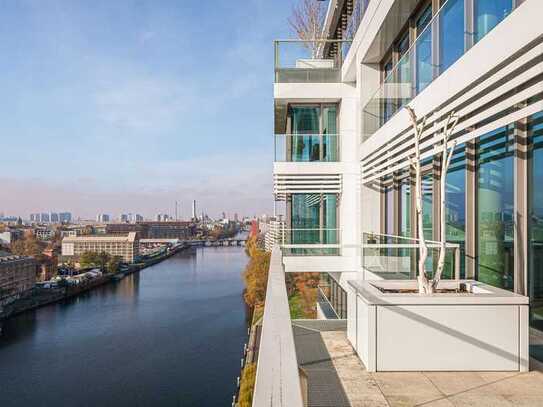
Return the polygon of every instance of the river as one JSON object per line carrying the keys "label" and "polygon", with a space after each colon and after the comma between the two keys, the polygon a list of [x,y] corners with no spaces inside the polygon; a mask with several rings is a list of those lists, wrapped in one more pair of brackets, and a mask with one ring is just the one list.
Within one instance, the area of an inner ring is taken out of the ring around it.
{"label": "river", "polygon": [[230,406],[236,378],[240,372],[240,361],[247,332],[241,273],[248,259],[240,247],[219,247],[215,248],[200,248],[180,253],[156,265],[129,276],[118,282],[103,286],[71,300],[22,314],[4,322],[0,343],[0,406]]}

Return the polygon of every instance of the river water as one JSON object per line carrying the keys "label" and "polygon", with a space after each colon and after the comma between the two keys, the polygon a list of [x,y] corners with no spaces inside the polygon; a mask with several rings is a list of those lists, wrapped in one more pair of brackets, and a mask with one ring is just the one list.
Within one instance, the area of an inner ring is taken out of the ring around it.
{"label": "river water", "polygon": [[74,299],[23,314],[5,322],[0,340],[0,406],[230,406],[235,386],[234,382],[240,371],[240,360],[247,333],[241,275],[248,258],[241,247],[197,248],[178,254],[158,264],[127,277],[119,282],[100,287]]}

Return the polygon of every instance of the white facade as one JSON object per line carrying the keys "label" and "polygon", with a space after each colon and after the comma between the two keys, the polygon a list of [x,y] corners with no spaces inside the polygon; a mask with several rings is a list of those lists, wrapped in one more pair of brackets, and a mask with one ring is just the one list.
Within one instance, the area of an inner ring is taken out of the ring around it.
{"label": "white facade", "polygon": [[[539,241],[537,236],[531,236],[532,206],[531,178],[537,173],[529,151],[535,148],[535,115],[543,111],[543,27],[540,22],[543,6],[540,0],[509,1],[457,0],[440,1],[360,0],[360,21],[347,53],[339,56],[343,63],[337,64],[339,50],[344,44],[323,41],[320,48],[325,55],[313,64],[303,55],[288,66],[280,50],[281,41],[276,42],[274,97],[275,134],[274,191],[276,200],[285,202],[285,224],[280,239],[275,231],[268,238],[268,246],[279,241],[283,249],[283,262],[286,272],[321,272],[330,274],[348,294],[348,323],[352,331],[356,301],[348,281],[391,278],[378,271],[390,263],[409,268],[407,278],[413,278],[412,247],[395,253],[372,255],[364,252],[363,245],[392,242],[390,235],[416,239],[413,195],[408,192],[413,180],[409,162],[414,153],[413,131],[405,105],[411,106],[419,118],[426,117],[427,125],[421,147],[430,191],[438,191],[434,184],[440,175],[435,168],[441,141],[441,130],[448,116],[453,113],[460,118],[452,138],[465,152],[465,196],[460,220],[464,222],[460,240],[454,241],[455,273],[496,286],[538,301],[542,298],[537,269],[539,248],[531,249],[526,242]],[[428,207],[428,239],[439,240],[439,192],[432,192]],[[326,32],[337,36],[343,1],[331,1],[326,21]],[[480,142],[504,130],[505,152],[500,154],[494,144],[485,151]],[[327,126],[331,111],[324,112],[330,105],[335,108],[337,121],[331,132]],[[512,310],[512,320],[505,315],[501,323],[519,326]],[[497,160],[501,154],[509,159],[510,169]],[[481,168],[492,159],[496,161],[494,168]],[[499,225],[482,229],[489,219]],[[330,201],[337,206],[335,213],[330,209]]]}

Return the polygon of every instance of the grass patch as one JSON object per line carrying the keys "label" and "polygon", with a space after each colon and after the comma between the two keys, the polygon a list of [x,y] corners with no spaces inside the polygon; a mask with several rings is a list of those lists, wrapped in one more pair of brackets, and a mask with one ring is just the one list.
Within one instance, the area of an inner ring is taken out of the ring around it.
{"label": "grass patch", "polygon": [[242,407],[251,407],[253,395],[256,376],[256,363],[248,363],[243,370],[242,376],[240,382],[240,388],[237,406]]}

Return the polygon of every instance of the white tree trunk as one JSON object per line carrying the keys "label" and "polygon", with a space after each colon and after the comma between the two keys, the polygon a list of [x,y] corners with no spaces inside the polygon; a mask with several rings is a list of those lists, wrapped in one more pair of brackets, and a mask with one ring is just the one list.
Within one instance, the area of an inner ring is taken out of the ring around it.
{"label": "white tree trunk", "polygon": [[415,193],[417,218],[417,225],[414,225],[414,229],[418,231],[419,245],[418,244],[419,251],[418,274],[417,278],[418,282],[419,293],[430,293],[432,288],[424,267],[428,253],[423,227],[422,198],[422,181],[420,157],[420,143],[426,122],[426,117],[423,118],[420,125],[417,124],[417,117],[413,109],[408,106],[407,109],[410,115],[414,131],[415,145],[415,156],[412,161],[415,171],[416,182],[415,185]]}
{"label": "white tree trunk", "polygon": [[[458,117],[452,112],[448,117],[443,129],[442,152],[441,166],[440,183],[440,251],[435,275],[432,284],[432,291],[436,290],[442,275],[444,267],[446,254],[446,209],[445,205],[446,199],[446,178],[448,170],[456,145],[456,141],[454,141],[449,152],[448,147],[448,141],[458,122]],[[452,125],[449,127],[452,118]]]}

